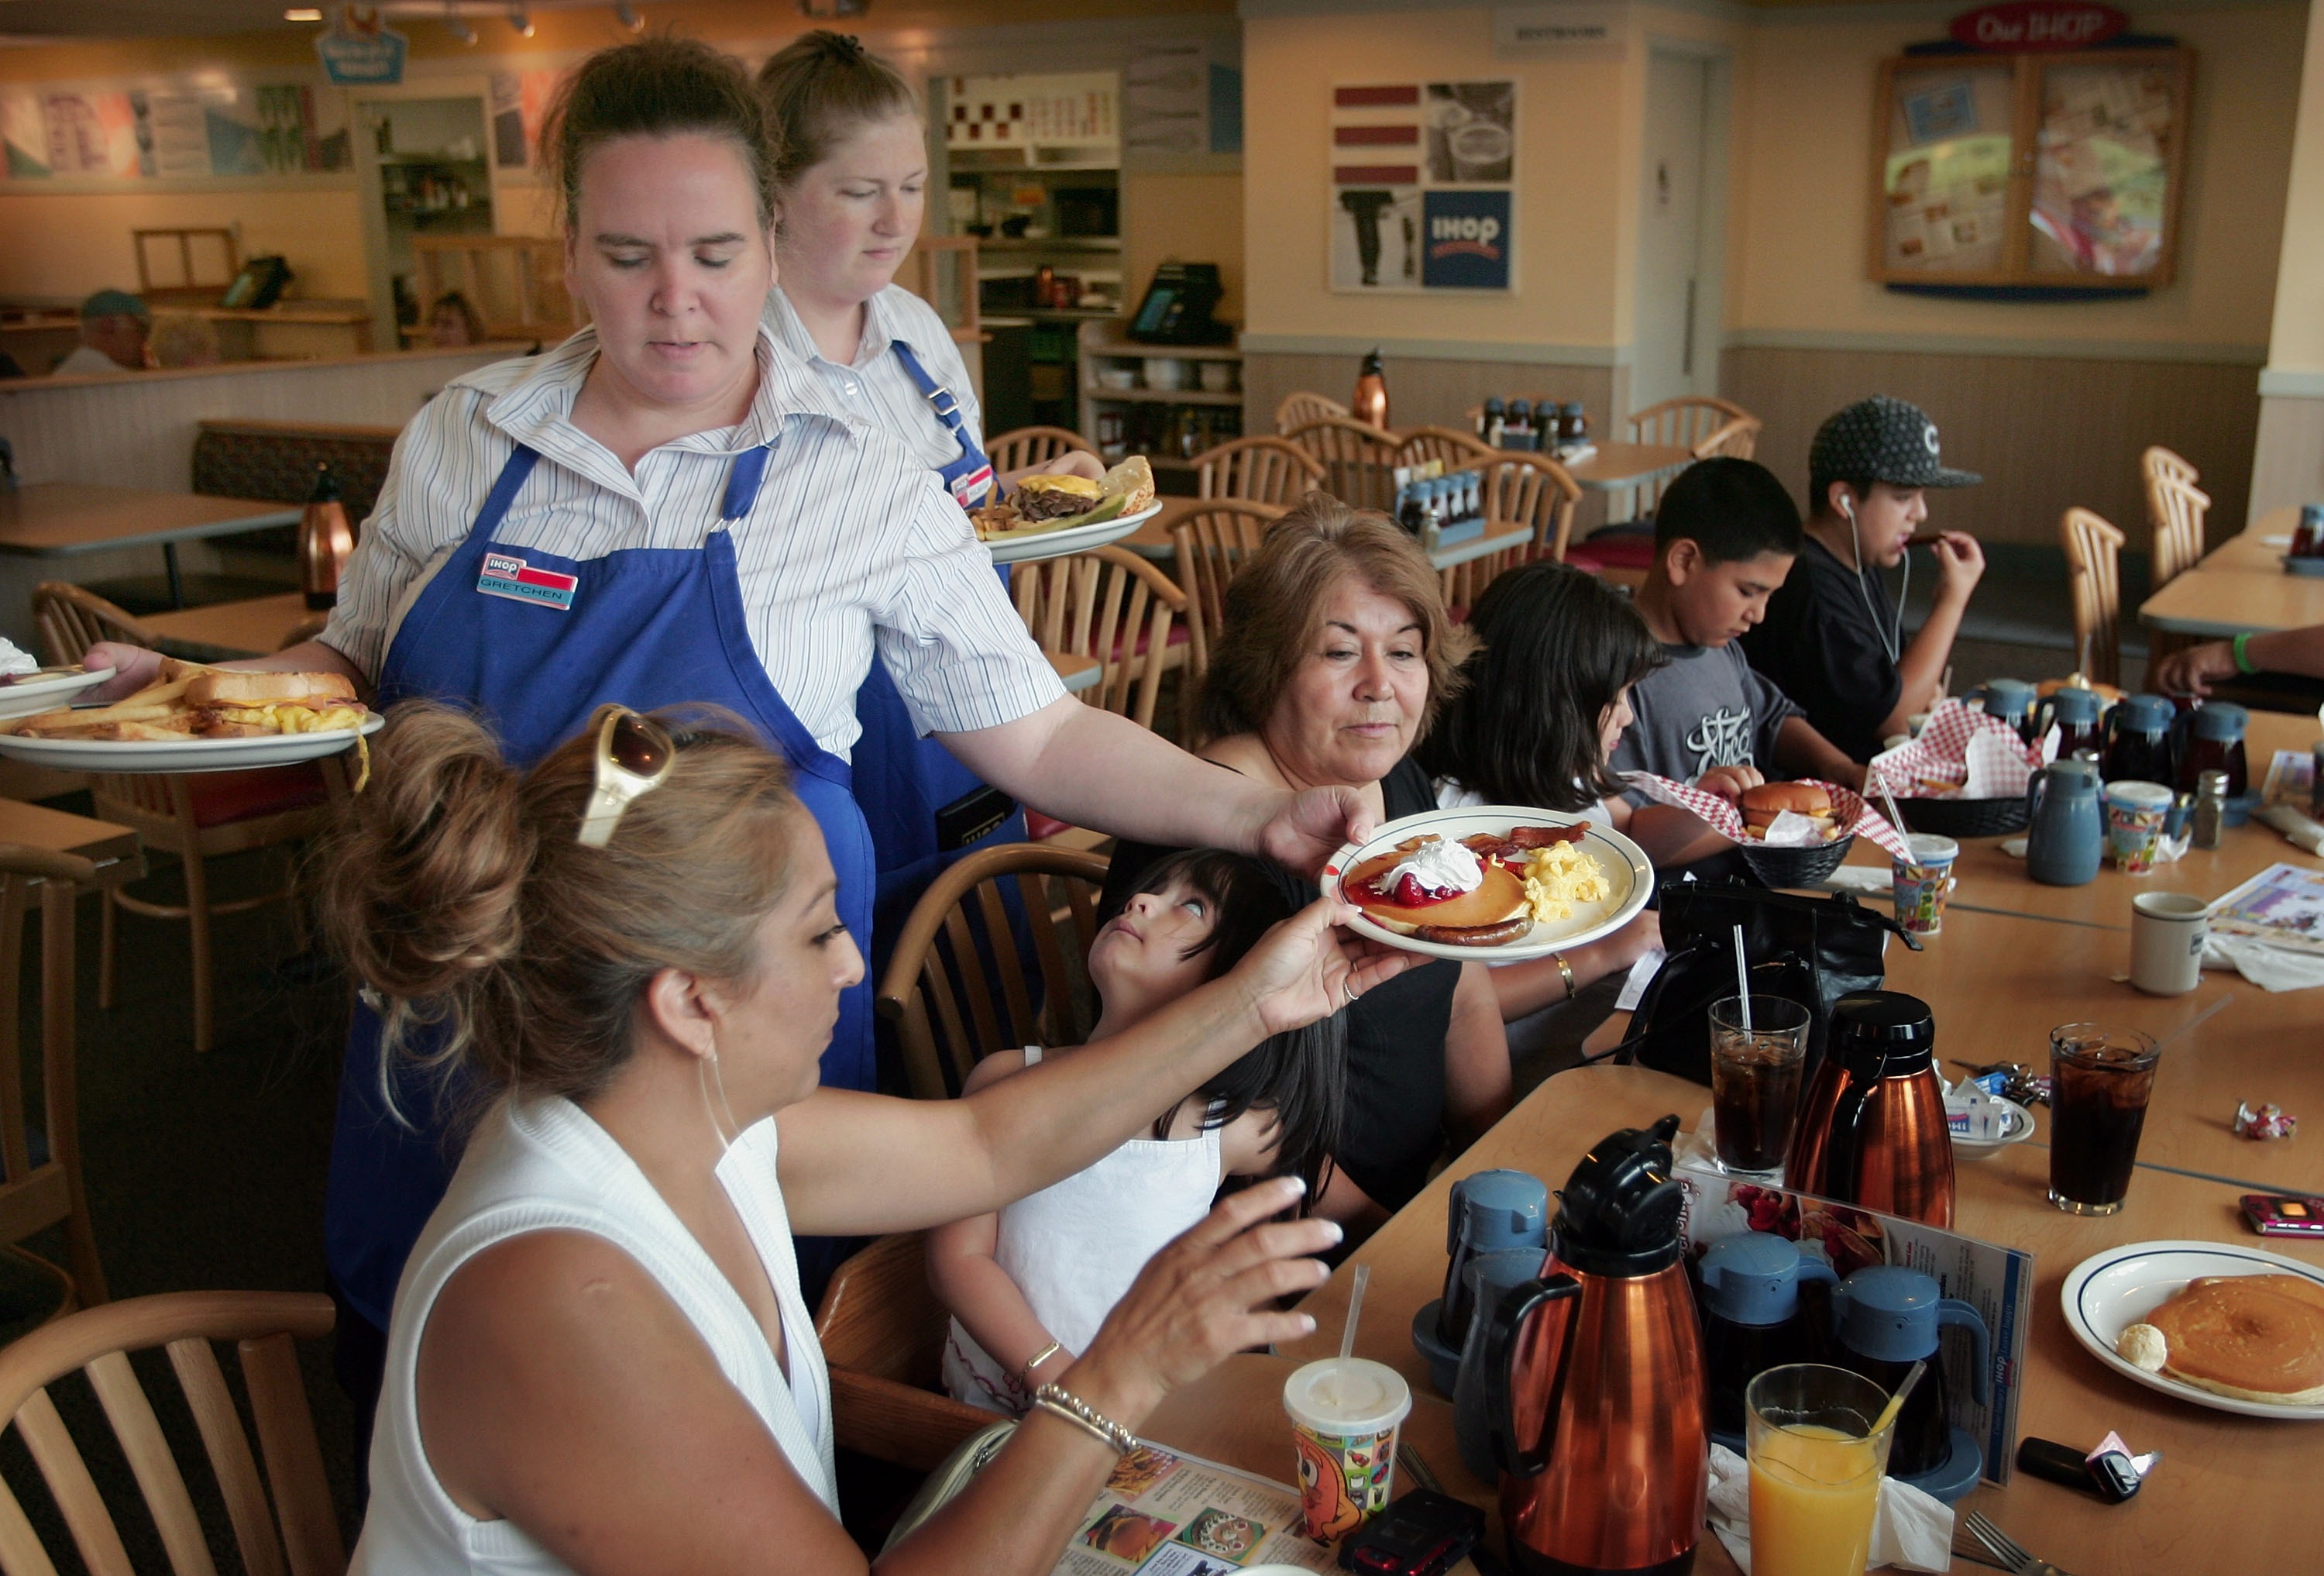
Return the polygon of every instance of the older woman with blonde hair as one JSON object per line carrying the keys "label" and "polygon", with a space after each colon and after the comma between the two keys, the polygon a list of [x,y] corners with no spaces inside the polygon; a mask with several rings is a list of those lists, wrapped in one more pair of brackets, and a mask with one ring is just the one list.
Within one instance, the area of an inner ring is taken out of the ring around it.
{"label": "older woman with blonde hair", "polygon": [[[1351,788],[1380,821],[1435,808],[1432,782],[1410,754],[1457,685],[1472,638],[1448,617],[1434,568],[1413,539],[1384,516],[1316,493],[1275,525],[1227,590],[1223,627],[1200,701],[1204,757],[1272,788]],[[1508,1049],[1493,988],[1484,965],[1441,961],[1408,971],[1350,1009],[1347,1099],[1336,1172],[1317,1209],[1360,1236],[1418,1193],[1447,1138],[1464,1144],[1507,1110],[1511,1084]],[[1114,882],[1126,882],[1165,851],[1126,843],[1113,856]],[[1284,875],[1297,902],[1318,896],[1311,882]]]}

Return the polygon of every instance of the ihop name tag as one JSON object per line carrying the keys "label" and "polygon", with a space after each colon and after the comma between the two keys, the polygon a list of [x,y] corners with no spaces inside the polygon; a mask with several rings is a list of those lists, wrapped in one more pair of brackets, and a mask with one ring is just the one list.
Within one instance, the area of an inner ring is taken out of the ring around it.
{"label": "ihop name tag", "polygon": [[486,553],[476,588],[480,593],[568,612],[574,603],[577,576],[530,567],[524,559],[503,554]]}

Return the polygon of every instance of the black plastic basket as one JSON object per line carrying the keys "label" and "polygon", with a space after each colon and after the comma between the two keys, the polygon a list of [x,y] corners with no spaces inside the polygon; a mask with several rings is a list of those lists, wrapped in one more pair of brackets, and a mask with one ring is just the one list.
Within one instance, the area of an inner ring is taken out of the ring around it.
{"label": "black plastic basket", "polygon": [[1825,880],[1843,863],[1854,840],[1852,834],[1819,846],[1796,848],[1784,847],[1770,848],[1747,841],[1738,844],[1748,867],[1763,884],[1778,889],[1808,887]]}
{"label": "black plastic basket", "polygon": [[1971,798],[1901,798],[1897,804],[1910,831],[1953,837],[1957,839],[2009,835],[2026,830],[2029,816],[2024,795],[2011,797]]}

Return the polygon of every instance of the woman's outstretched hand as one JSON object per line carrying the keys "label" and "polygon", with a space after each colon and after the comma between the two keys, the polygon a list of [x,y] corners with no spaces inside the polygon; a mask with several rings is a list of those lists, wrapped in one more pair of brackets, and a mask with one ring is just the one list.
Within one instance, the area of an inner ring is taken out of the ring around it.
{"label": "woman's outstretched hand", "polygon": [[1357,788],[1333,785],[1282,796],[1269,819],[1259,828],[1252,846],[1248,850],[1309,880],[1314,880],[1326,862],[1342,845],[1363,843],[1372,834],[1374,817]]}
{"label": "woman's outstretched hand", "polygon": [[161,653],[148,648],[115,641],[100,641],[90,646],[80,660],[84,668],[91,669],[112,667],[115,677],[85,693],[88,700],[110,703],[136,693],[159,681],[163,659]]}
{"label": "woman's outstretched hand", "polygon": [[1104,1321],[1085,1354],[1058,1382],[1102,1410],[1109,1402],[1140,1418],[1172,1391],[1197,1380],[1234,1352],[1303,1338],[1315,1328],[1311,1314],[1277,1310],[1277,1300],[1309,1292],[1328,1278],[1329,1267],[1313,1256],[1338,1244],[1342,1230],[1329,1220],[1272,1220],[1296,1203],[1305,1189],[1297,1177],[1281,1177],[1230,1194],[1203,1221],[1156,1254]]}
{"label": "woman's outstretched hand", "polygon": [[1270,1035],[1305,1026],[1347,1007],[1368,991],[1422,960],[1414,954],[1348,935],[1337,928],[1358,913],[1352,906],[1329,899],[1322,899],[1270,929],[1230,973],[1249,991],[1264,1028]]}

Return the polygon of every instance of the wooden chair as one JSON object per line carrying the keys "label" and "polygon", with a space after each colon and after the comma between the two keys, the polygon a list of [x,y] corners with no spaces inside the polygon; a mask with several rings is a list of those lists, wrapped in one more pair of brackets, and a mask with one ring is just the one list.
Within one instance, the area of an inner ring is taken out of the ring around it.
{"label": "wooden chair", "polygon": [[1276,432],[1280,435],[1325,416],[1347,417],[1351,413],[1349,406],[1322,394],[1303,391],[1295,391],[1280,401],[1275,413],[1274,421]]}
{"label": "wooden chair", "polygon": [[[1088,947],[1096,935],[1095,906],[1108,870],[1108,859],[1089,852],[1018,842],[980,851],[946,869],[916,903],[899,936],[876,996],[876,1011],[896,1026],[910,1091],[917,1099],[953,1098],[974,1064],[994,1052],[1035,1044],[1079,1044],[1094,1024],[1091,1003],[1078,988]],[[1012,887],[1021,901],[1036,955],[1023,959],[1004,904],[1004,889]],[[1040,972],[1039,1005],[1027,986],[1029,964]]]}
{"label": "wooden chair", "polygon": [[1328,416],[1303,424],[1286,437],[1324,468],[1321,487],[1353,507],[1387,511],[1394,505],[1393,473],[1399,440],[1395,433],[1346,417]]}
{"label": "wooden chair", "polygon": [[[132,1299],[83,1311],[24,1336],[0,1351],[0,1411],[22,1434],[87,1569],[98,1576],[127,1576],[133,1569],[115,1518],[48,1390],[51,1385],[78,1369],[97,1394],[176,1576],[213,1576],[215,1568],[188,1484],[130,1360],[130,1353],[164,1346],[203,1444],[244,1571],[254,1576],[339,1576],[348,1564],[293,1342],[322,1339],[333,1328],[333,1304],[320,1294],[188,1291]],[[6,1576],[54,1576],[58,1566],[42,1544],[14,1492],[0,1485],[0,1571]],[[235,1341],[257,1439],[255,1452],[211,1342]]]}
{"label": "wooden chair", "polygon": [[1222,499],[1180,520],[1172,529],[1177,584],[1186,595],[1190,652],[1182,691],[1191,695],[1207,673],[1210,645],[1222,627],[1224,589],[1241,562],[1257,550],[1267,529],[1284,511],[1272,505]]}
{"label": "wooden chair", "polygon": [[1412,466],[1439,460],[1447,473],[1473,468],[1499,460],[1505,451],[1495,449],[1470,433],[1438,426],[1424,426],[1405,434],[1397,448],[1395,463],[1397,466]]}
{"label": "wooden chair", "polygon": [[2067,509],[2061,521],[2061,536],[2070,571],[2078,669],[2094,682],[2119,685],[2120,677],[2119,622],[2120,612],[2119,553],[2126,539],[2121,530],[2091,511],[2077,506]]}
{"label": "wooden chair", "polygon": [[2207,516],[2211,499],[2195,484],[2193,469],[2166,449],[2149,447],[2143,466],[2145,499],[2152,532],[2151,558],[2151,588],[2157,589],[2201,559],[2205,553]]}
{"label": "wooden chair", "polygon": [[1065,454],[1075,452],[1096,454],[1094,447],[1078,434],[1061,428],[1038,425],[1017,429],[992,438],[987,446],[987,454],[996,476],[1047,464]]}
{"label": "wooden chair", "polygon": [[1084,702],[1130,717],[1151,729],[1164,673],[1185,664],[1190,641],[1188,631],[1173,629],[1188,606],[1185,594],[1166,575],[1138,554],[1106,546],[1089,552],[1017,566],[1011,576],[1018,608],[1036,640],[1045,650],[1096,659],[1101,669],[1098,680],[1080,695]]}
{"label": "wooden chair", "polygon": [[941,1359],[950,1316],[927,1283],[922,1233],[911,1232],[880,1238],[840,1265],[827,1284],[816,1317],[816,1330],[829,1371],[836,1447],[926,1473],[940,1465],[961,1442],[1000,1419],[993,1414],[954,1400],[942,1390]]}
{"label": "wooden chair", "polygon": [[1198,497],[1233,499],[1285,508],[1295,505],[1310,491],[1323,484],[1324,467],[1305,451],[1283,438],[1260,436],[1231,440],[1206,451],[1195,458]]}
{"label": "wooden chair", "polygon": [[[1710,396],[1684,396],[1658,402],[1627,418],[1634,443],[1688,447],[1695,459],[1720,457],[1752,458],[1762,421],[1731,401]],[[1633,491],[1633,517],[1642,517],[1652,511],[1676,472],[1641,484]]]}
{"label": "wooden chair", "polygon": [[[183,867],[187,900],[182,906],[133,897],[115,885],[104,889],[99,966],[99,1006],[109,1010],[115,1001],[118,968],[118,915],[123,909],[149,917],[188,920],[192,954],[193,1038],[198,1053],[214,1046],[211,922],[217,916],[244,912],[290,897],[290,886],[258,896],[218,904],[209,899],[206,860],[297,841],[318,830],[337,766],[297,766],[242,772],[92,776],[91,788],[97,816],[134,828],[146,846],[178,855]],[[34,587],[33,612],[51,665],[77,661],[95,638],[155,646],[152,632],[117,608],[77,586],[48,581]]]}
{"label": "wooden chair", "polygon": [[[78,1118],[75,938],[77,889],[93,884],[97,868],[88,858],[0,843],[0,1230],[12,1245],[51,1225],[62,1225],[66,1247],[67,1295],[60,1308],[104,1304],[109,1295],[94,1240],[82,1175]],[[41,1087],[45,1109],[40,1126],[45,1138],[46,1157],[34,1163],[22,1067],[18,995],[25,918],[36,907],[42,919]]]}
{"label": "wooden chair", "polygon": [[2151,446],[2143,452],[2141,462],[2143,474],[2149,478],[2166,476],[2191,485],[2200,482],[2200,473],[2193,464],[2169,448],[2157,445]]}

